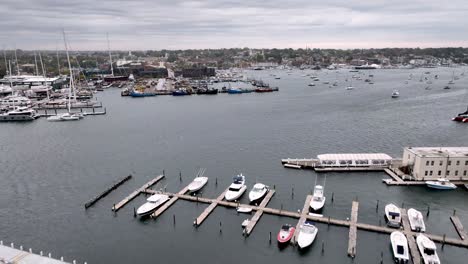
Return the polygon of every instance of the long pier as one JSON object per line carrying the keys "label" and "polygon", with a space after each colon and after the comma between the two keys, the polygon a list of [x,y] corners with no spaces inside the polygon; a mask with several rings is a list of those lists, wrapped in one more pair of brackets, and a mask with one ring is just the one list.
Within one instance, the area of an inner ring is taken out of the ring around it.
{"label": "long pier", "polygon": [[[203,222],[211,213],[222,200],[223,200],[226,193],[229,189],[228,187],[226,190],[225,190],[214,200],[208,201],[211,203],[202,213],[199,217],[197,217],[194,223],[195,226],[200,226]],[[201,198],[196,197],[197,201]]]}
{"label": "long pier", "polygon": [[151,180],[135,191],[133,192],[117,204],[113,205],[112,210],[115,212],[119,210],[129,202],[132,200],[145,190],[149,188],[158,182],[165,177],[164,175],[160,175],[155,178]]}
{"label": "long pier", "polygon": [[458,234],[462,240],[465,240],[467,238],[467,234],[458,216],[452,215],[450,218]]}
{"label": "long pier", "polygon": [[353,201],[352,204],[351,214],[349,230],[348,251],[348,256],[354,258],[356,254],[356,247],[357,233],[357,229],[356,225],[358,218],[358,208],[359,204],[357,201]]}
{"label": "long pier", "polygon": [[405,234],[407,239],[412,259],[412,263],[421,263],[421,260],[419,252],[417,248],[417,247],[413,232],[411,232],[411,229],[407,213],[407,209],[401,208],[401,212],[403,228]]}
{"label": "long pier", "polygon": [[250,234],[262,215],[263,215],[263,210],[269,202],[274,194],[275,194],[275,190],[269,190],[267,194],[262,201],[258,207],[256,212],[249,222],[244,231],[244,233],[246,236],[250,235]]}
{"label": "long pier", "polygon": [[296,226],[295,233],[292,239],[293,243],[297,243],[297,236],[299,235],[300,227],[304,224],[306,220],[306,216],[308,215],[310,204],[311,198],[312,200],[313,195],[307,195],[303,208],[303,209],[301,212],[301,216]]}

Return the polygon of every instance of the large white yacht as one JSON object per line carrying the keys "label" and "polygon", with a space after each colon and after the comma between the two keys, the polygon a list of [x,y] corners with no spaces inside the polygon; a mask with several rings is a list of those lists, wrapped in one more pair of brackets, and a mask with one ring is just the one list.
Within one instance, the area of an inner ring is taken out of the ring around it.
{"label": "large white yacht", "polygon": [[233,183],[230,185],[228,190],[225,195],[225,199],[228,201],[233,201],[239,199],[246,190],[247,186],[245,184],[245,178],[246,177],[241,174],[236,176],[233,179]]}
{"label": "large white yacht", "polygon": [[2,114],[0,114],[0,121],[31,121],[36,119],[37,117],[36,112],[34,109],[27,107],[16,107],[15,109]]}

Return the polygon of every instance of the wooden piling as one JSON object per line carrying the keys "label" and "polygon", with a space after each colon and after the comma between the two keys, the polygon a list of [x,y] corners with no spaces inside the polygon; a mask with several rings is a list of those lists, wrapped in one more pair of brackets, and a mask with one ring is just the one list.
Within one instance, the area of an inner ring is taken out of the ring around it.
{"label": "wooden piling", "polygon": [[120,209],[146,189],[152,186],[165,177],[163,176],[165,175],[160,175],[155,178],[151,180],[135,191],[133,192],[121,201],[113,206],[112,210],[114,211],[118,211]]}
{"label": "wooden piling", "polygon": [[116,189],[124,183],[132,178],[132,175],[129,175],[124,178],[118,181],[108,188],[103,192],[91,200],[89,201],[84,205],[85,209],[89,208],[90,207],[96,203],[98,201],[107,195],[111,192]]}
{"label": "wooden piling", "polygon": [[262,215],[263,215],[263,210],[261,209],[265,208],[268,203],[271,199],[274,194],[275,194],[275,190],[269,190],[267,194],[264,198],[260,204],[257,208],[257,210],[253,217],[250,220],[248,224],[245,229],[245,232],[246,236],[250,235],[250,234]]}

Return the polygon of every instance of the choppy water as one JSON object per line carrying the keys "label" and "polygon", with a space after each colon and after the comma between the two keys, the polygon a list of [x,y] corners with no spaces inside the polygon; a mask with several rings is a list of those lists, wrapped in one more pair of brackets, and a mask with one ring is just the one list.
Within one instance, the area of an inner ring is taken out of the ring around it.
{"label": "choppy water", "polygon": [[[441,89],[452,76],[452,69],[429,69],[441,77],[431,85],[432,90],[424,90],[427,85],[419,82],[420,73],[428,70],[378,70],[367,72],[375,75],[375,85],[353,80],[354,91],[345,90],[345,79],[356,73],[328,71],[317,72],[321,80],[315,88],[306,86],[313,80],[302,76],[309,71],[294,71],[291,75],[278,71],[247,72],[281,88],[278,93],[181,97],[163,96],[152,98],[121,98],[118,90],[108,90],[97,95],[107,107],[108,115],[84,118],[81,122],[54,123],[43,120],[23,124],[5,123],[0,125],[0,239],[40,250],[51,251],[54,256],[64,256],[91,263],[306,263],[352,263],[346,255],[348,229],[320,224],[317,240],[308,252],[300,253],[292,245],[280,251],[274,243],[268,244],[268,233],[275,235],[283,223],[295,224],[296,220],[265,214],[249,238],[243,238],[240,223],[249,216],[236,214],[235,210],[218,207],[197,230],[191,224],[207,205],[179,201],[155,221],[133,219],[133,208],[143,203],[145,197],[139,197],[114,215],[110,209],[112,205],[165,169],[167,177],[157,188],[167,186],[168,191],[177,191],[189,183],[198,167],[205,167],[211,180],[204,190],[203,196],[215,197],[228,186],[234,174],[244,172],[250,188],[256,180],[277,188],[277,192],[268,206],[293,210],[300,209],[315,180],[316,172],[283,169],[280,158],[313,157],[322,153],[361,152],[384,152],[399,158],[404,146],[461,146],[468,142],[467,125],[450,121],[451,116],[466,109],[468,78],[459,79],[450,91]],[[326,196],[334,195],[334,204],[328,198],[324,215],[344,219],[349,216],[352,198],[359,197],[359,221],[374,224],[383,223],[383,203],[393,202],[425,210],[430,205],[431,211],[426,224],[429,233],[458,237],[448,217],[455,208],[464,225],[468,227],[468,192],[462,189],[450,192],[435,192],[422,187],[388,187],[380,181],[387,176],[381,172],[318,174],[320,182],[326,180]],[[353,263],[379,263],[382,252],[384,263],[392,263],[388,236],[358,230],[357,256]],[[102,191],[113,181],[132,173],[134,178],[86,211],[82,207],[86,201]],[[438,252],[444,263],[465,263],[468,250],[448,246]],[[341,86],[329,88],[321,82],[339,80]],[[390,94],[397,87],[402,95],[399,99],[391,99]],[[403,84],[410,72],[414,74],[413,80]],[[276,81],[270,74],[279,74],[282,78]],[[382,204],[376,213],[376,200]],[[179,181],[179,169],[184,181]],[[218,186],[214,185],[214,178],[218,178]],[[324,253],[320,252],[324,242]]]}

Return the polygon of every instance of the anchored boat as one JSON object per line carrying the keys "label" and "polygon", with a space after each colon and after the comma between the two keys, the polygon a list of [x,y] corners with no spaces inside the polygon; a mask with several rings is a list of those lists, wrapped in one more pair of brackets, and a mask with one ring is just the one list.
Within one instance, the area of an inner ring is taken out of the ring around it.
{"label": "anchored boat", "polygon": [[453,190],[457,188],[455,184],[451,183],[448,179],[444,178],[440,178],[436,181],[427,181],[425,182],[428,187],[431,188],[441,190]]}
{"label": "anchored boat", "polygon": [[169,196],[162,194],[155,194],[147,198],[147,202],[138,208],[136,212],[138,216],[143,216],[148,215],[154,212],[154,211],[168,200],[169,200]]}
{"label": "anchored boat", "polygon": [[322,210],[324,206],[326,198],[324,195],[324,190],[323,186],[319,185],[316,185],[314,189],[313,197],[312,198],[310,204],[311,209],[316,212]]}
{"label": "anchored boat", "polygon": [[207,177],[199,176],[201,177],[196,177],[188,186],[188,191],[191,193],[197,192],[198,191],[204,187],[207,183],[208,181],[208,177]]}
{"label": "anchored boat", "polygon": [[233,182],[230,186],[228,190],[225,195],[225,199],[228,201],[233,201],[239,199],[243,194],[246,190],[247,186],[245,184],[245,175],[244,177],[241,173],[240,175],[238,175],[233,178]]}
{"label": "anchored boat", "polygon": [[416,242],[421,255],[425,264],[440,264],[440,261],[436,251],[436,246],[434,242],[423,234],[419,234],[416,239]]}
{"label": "anchored boat", "polygon": [[250,203],[254,203],[260,201],[266,195],[268,191],[268,187],[265,185],[261,183],[256,183],[253,187],[251,191],[249,193],[249,199]]}
{"label": "anchored boat", "polygon": [[277,240],[279,244],[284,244],[290,241],[295,232],[295,228],[288,224],[284,224],[281,228],[277,236]]}

